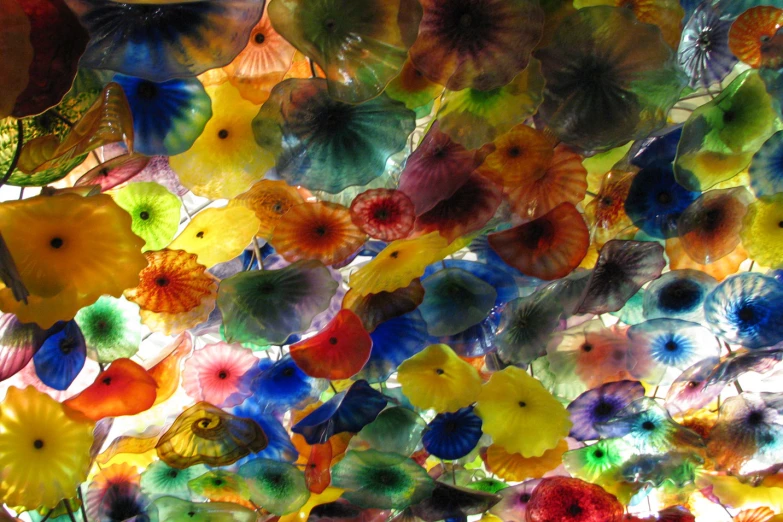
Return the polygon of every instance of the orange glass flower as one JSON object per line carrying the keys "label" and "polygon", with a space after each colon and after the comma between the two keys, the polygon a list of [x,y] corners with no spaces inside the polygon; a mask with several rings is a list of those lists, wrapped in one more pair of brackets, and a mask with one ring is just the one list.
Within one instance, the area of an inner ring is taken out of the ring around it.
{"label": "orange glass flower", "polygon": [[143,367],[131,360],[122,358],[113,361],[108,369],[100,373],[92,385],[88,387],[76,396],[64,402],[64,404],[80,412],[86,417],[94,421],[107,417],[116,417],[126,415],[132,415],[146,411],[155,403],[157,384],[155,380]]}
{"label": "orange glass flower", "polygon": [[159,331],[168,335],[179,333],[205,320],[214,308],[218,285],[217,280],[206,271],[206,267],[197,263],[197,256],[180,250],[165,250],[145,253],[149,264],[140,274],[140,281],[138,286],[125,291],[126,298],[140,306],[142,322],[155,331]]}
{"label": "orange glass flower", "polygon": [[554,142],[542,132],[526,125],[518,125],[494,141],[495,150],[488,155],[477,172],[497,184],[510,189],[528,180],[542,175],[550,165],[554,155]]}
{"label": "orange glass flower", "polygon": [[275,229],[270,242],[281,256],[292,262],[304,259],[316,259],[328,266],[342,261],[356,251],[366,240],[365,234],[352,222],[349,209],[341,205],[327,202],[303,203],[291,208],[282,218]]}
{"label": "orange glass flower", "polygon": [[15,300],[12,289],[0,285],[0,308],[5,312],[15,313],[21,322],[34,322],[45,328],[51,327],[56,321],[72,319],[78,310],[95,302],[101,295],[120,296],[125,289],[138,284],[140,272],[147,263],[141,252],[144,241],[131,232],[131,217],[107,195],[84,197],[74,194],[63,194],[54,196],[40,196],[24,200],[7,202],[0,205],[0,229],[23,282],[30,294],[25,302]]}
{"label": "orange glass flower", "polygon": [[350,310],[342,309],[328,325],[320,332],[314,336],[290,346],[290,354],[297,366],[309,376],[334,380],[347,379],[359,372],[369,359],[372,345],[372,340],[364,327],[360,318]]}
{"label": "orange glass flower", "polygon": [[554,155],[550,164],[545,171],[538,171],[523,179],[506,191],[510,203],[515,213],[524,219],[534,219],[548,212],[559,204],[566,202],[576,205],[584,199],[587,187],[587,172],[582,163],[582,157],[566,146],[561,144],[554,149]]}
{"label": "orange glass flower", "polygon": [[274,230],[281,219],[291,208],[304,202],[302,191],[295,188],[280,180],[265,180],[256,183],[246,192],[236,197],[229,202],[229,207],[237,205],[243,205],[254,211],[260,223],[257,235],[267,240],[271,239]]}
{"label": "orange glass flower", "polygon": [[285,74],[291,66],[296,49],[277,33],[271,23],[265,10],[264,15],[252,30],[247,45],[224,70],[230,83],[237,88],[242,97],[258,105],[262,104],[268,99],[273,87],[282,80]]}
{"label": "orange glass flower", "polygon": [[564,277],[577,267],[585,256],[590,242],[587,227],[581,215],[571,203],[563,203],[541,217],[530,222],[499,232],[489,235],[488,240],[491,247],[504,261],[526,275],[547,280],[558,279]]}
{"label": "orange glass flower", "polygon": [[743,13],[734,21],[729,31],[729,47],[734,55],[743,62],[754,68],[764,67],[777,69],[783,65],[783,57],[781,57],[781,36],[777,33],[783,25],[783,9],[765,5],[752,7]]}

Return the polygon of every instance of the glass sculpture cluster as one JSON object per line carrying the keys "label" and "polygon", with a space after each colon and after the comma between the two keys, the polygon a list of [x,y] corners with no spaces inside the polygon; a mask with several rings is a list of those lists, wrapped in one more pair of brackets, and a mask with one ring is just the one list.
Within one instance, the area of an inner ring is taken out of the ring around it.
{"label": "glass sculpture cluster", "polygon": [[783,2],[777,0],[165,0],[0,0],[0,445],[0,520],[79,522],[468,522],[782,522],[783,507]]}

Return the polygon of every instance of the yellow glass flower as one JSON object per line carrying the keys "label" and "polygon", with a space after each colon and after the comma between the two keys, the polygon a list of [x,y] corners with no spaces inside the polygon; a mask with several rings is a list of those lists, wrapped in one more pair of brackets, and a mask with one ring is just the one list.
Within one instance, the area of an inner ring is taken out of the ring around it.
{"label": "yellow glass flower", "polygon": [[86,479],[90,460],[90,448],[93,442],[93,423],[76,420],[68,416],[63,406],[48,396],[32,387],[22,389],[11,387],[0,407],[0,500],[14,508],[53,508],[63,499],[75,496],[77,486]]}
{"label": "yellow glass flower", "polygon": [[102,295],[120,296],[124,289],[135,286],[139,280],[139,272],[148,264],[141,250],[145,242],[131,231],[131,217],[106,194],[86,197],[68,193],[54,196],[42,196],[0,204],[0,229],[23,282],[30,294],[26,303],[17,301],[11,289],[0,285],[0,309],[17,315],[21,322],[34,322],[45,328],[51,327],[56,321],[72,319],[78,310],[93,303]]}
{"label": "yellow glass flower", "polygon": [[761,197],[748,207],[748,211],[744,219],[741,234],[741,240],[750,257],[761,265],[775,269],[783,267],[783,193],[778,193],[773,195]]}
{"label": "yellow glass flower", "polygon": [[481,379],[476,369],[462,359],[446,344],[435,344],[429,346],[417,354],[400,364],[398,370],[398,380],[402,388],[402,392],[414,406],[424,409],[432,409],[438,412],[452,412],[472,404],[481,392]]}
{"label": "yellow glass flower", "polygon": [[510,453],[500,446],[493,444],[488,447],[486,456],[488,469],[502,479],[510,481],[522,481],[532,478],[540,478],[546,473],[558,467],[561,463],[562,456],[568,449],[568,445],[565,439],[561,439],[555,447],[544,452],[540,457],[525,457],[518,453]]}
{"label": "yellow glass flower", "polygon": [[437,232],[433,232],[413,239],[406,239],[393,241],[373,259],[350,276],[348,285],[361,295],[374,294],[384,291],[391,292],[409,285],[412,280],[423,275],[426,267],[448,255],[446,248],[450,243]]}
{"label": "yellow glass flower", "polygon": [[254,138],[251,124],[260,107],[241,97],[236,88],[227,82],[205,90],[212,100],[213,117],[207,122],[203,132],[188,151],[170,158],[170,166],[177,173],[182,184],[198,195],[212,199],[232,198],[249,189],[253,183],[260,180],[269,168],[274,167],[275,160],[272,154],[259,147]]}
{"label": "yellow glass flower", "polygon": [[254,211],[260,223],[257,235],[267,240],[271,239],[274,229],[285,213],[295,206],[304,202],[303,189],[298,189],[289,185],[283,180],[268,180],[264,179],[256,183],[246,192],[238,196],[229,202],[229,206],[243,205]]}
{"label": "yellow glass flower", "polygon": [[510,453],[519,453],[525,457],[540,457],[548,450],[556,447],[560,440],[568,435],[572,425],[567,410],[544,388],[540,382],[518,367],[509,367],[493,374],[488,383],[484,385],[479,396],[475,412],[483,421],[483,431],[492,437],[495,444]]}
{"label": "yellow glass flower", "polygon": [[182,233],[174,239],[169,248],[173,250],[182,250],[197,255],[198,263],[209,268],[219,263],[231,260],[240,254],[248,246],[258,230],[259,222],[252,210],[242,206],[205,209],[194,216]]}

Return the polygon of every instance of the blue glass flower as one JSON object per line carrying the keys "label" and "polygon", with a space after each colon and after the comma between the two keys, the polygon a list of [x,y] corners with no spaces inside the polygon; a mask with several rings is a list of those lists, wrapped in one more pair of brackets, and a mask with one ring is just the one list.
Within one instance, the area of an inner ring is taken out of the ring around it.
{"label": "blue glass flower", "polygon": [[676,155],[677,148],[682,132],[682,127],[680,126],[662,135],[654,137],[641,141],[639,148],[632,156],[631,163],[641,169],[652,168],[663,168],[670,166]]}
{"label": "blue glass flower", "polygon": [[290,438],[287,430],[276,417],[271,414],[263,412],[263,405],[257,402],[255,397],[251,396],[243,403],[230,411],[234,416],[253,419],[262,429],[268,439],[268,443],[265,449],[260,452],[253,454],[239,460],[237,466],[249,460],[260,458],[284,462],[293,462],[297,460],[298,453]]}
{"label": "blue glass flower", "polygon": [[371,383],[384,382],[395,372],[399,364],[416,354],[430,344],[426,323],[417,309],[407,314],[389,320],[380,324],[370,335],[372,342],[372,347],[370,358],[363,368],[354,378],[358,379],[364,379]]}
{"label": "blue glass flower", "polygon": [[334,434],[345,432],[359,432],[363,427],[372,422],[385,407],[387,403],[386,397],[378,391],[374,389],[364,380],[356,381],[349,389],[337,394],[297,423],[292,428],[292,432],[302,434],[308,444],[319,444],[324,443]]}
{"label": "blue glass flower", "polygon": [[423,447],[431,454],[441,459],[454,460],[465,456],[475,448],[482,435],[482,421],[473,411],[473,407],[469,406],[450,413],[442,413],[437,415],[429,424],[422,438]]}
{"label": "blue glass flower", "polygon": [[659,167],[655,166],[644,168],[637,173],[632,182],[625,204],[626,213],[636,226],[655,238],[671,238],[677,235],[677,221],[681,213],[698,197],[698,193],[688,191],[676,182],[671,165]]}
{"label": "blue glass flower", "polygon": [[767,140],[753,157],[749,170],[749,174],[751,183],[751,188],[757,197],[775,194],[779,192],[783,192],[783,131],[779,131],[774,134]]}
{"label": "blue glass flower", "polygon": [[669,414],[654,398],[644,397],[633,402],[615,415],[613,419],[603,423],[596,423],[595,428],[602,437],[611,438],[621,438],[635,449],[638,453],[657,454],[667,453],[674,448],[699,448],[704,446],[702,439],[697,433],[676,423]]}
{"label": "blue glass flower", "polygon": [[[484,319],[478,323],[452,335],[433,336],[431,342],[435,344],[440,343],[449,345],[458,355],[468,357],[477,357],[482,356],[494,349],[495,336],[499,326],[501,310],[505,304],[519,296],[519,286],[514,274],[518,272],[498,259],[489,259],[486,263],[466,260],[445,260],[441,263],[429,266],[425,271],[424,278],[428,277],[443,268],[458,268],[468,272],[492,286],[497,294],[493,307]],[[520,273],[519,278],[525,278]]]}
{"label": "blue glass flower", "polygon": [[706,358],[719,356],[722,348],[709,330],[699,324],[683,320],[662,318],[650,320],[633,326],[628,330],[628,336],[631,343],[630,354],[635,363],[630,373],[635,377],[651,385],[669,385],[685,370],[694,364]]}
{"label": "blue glass flower", "polygon": [[295,407],[301,407],[316,400],[328,385],[327,381],[310,377],[300,370],[289,356],[285,356],[269,368],[263,371],[252,380],[251,387],[254,399],[264,406],[264,412],[284,412]]}
{"label": "blue glass flower", "polygon": [[707,296],[719,283],[711,276],[698,270],[685,269],[669,271],[650,283],[645,292],[643,304],[643,314],[647,319],[666,318],[673,318],[697,322],[702,322],[704,318],[703,304]]}
{"label": "blue glass flower", "polygon": [[128,100],[133,117],[134,137],[134,147],[136,151],[149,156],[156,155],[170,156],[182,153],[189,149],[202,132],[207,122],[212,116],[211,100],[198,79],[174,79],[159,83],[139,78],[117,74],[112,80],[120,84]]}
{"label": "blue glass flower", "polygon": [[36,374],[43,383],[51,388],[58,390],[63,390],[67,389],[83,368],[86,360],[86,342],[75,320],[65,322],[58,322],[48,331],[49,335],[40,348],[33,357]]}
{"label": "blue glass flower", "polygon": [[459,268],[445,268],[422,280],[425,291],[424,301],[419,305],[419,310],[427,323],[429,334],[436,336],[454,335],[481,322],[494,307],[497,296],[497,292],[492,285],[466,271]]}
{"label": "blue glass flower", "polygon": [[706,320],[712,331],[730,342],[737,343],[751,349],[774,345],[783,339],[783,284],[773,278],[756,273],[743,273],[728,278],[722,282],[707,296],[704,306]]}
{"label": "blue glass flower", "polygon": [[599,439],[599,433],[595,428],[595,424],[609,421],[618,413],[634,401],[644,396],[644,387],[637,381],[626,380],[608,383],[596,388],[584,392],[571,402],[567,408],[570,414],[573,425],[570,433],[571,437],[581,441]]}
{"label": "blue glass flower", "polygon": [[90,34],[90,41],[80,63],[82,67],[110,70],[159,82],[174,78],[193,77],[209,69],[227,65],[247,44],[251,31],[262,15],[264,3],[241,0],[205,0],[194,2],[123,3],[110,0],[68,0],[67,4]]}
{"label": "blue glass flower", "polygon": [[707,0],[700,4],[695,10],[683,29],[678,50],[678,61],[689,78],[689,86],[693,88],[702,87],[706,88],[723,80],[731,71],[738,60],[731,51],[729,47],[729,32],[733,19],[724,15],[715,7],[711,1]]}

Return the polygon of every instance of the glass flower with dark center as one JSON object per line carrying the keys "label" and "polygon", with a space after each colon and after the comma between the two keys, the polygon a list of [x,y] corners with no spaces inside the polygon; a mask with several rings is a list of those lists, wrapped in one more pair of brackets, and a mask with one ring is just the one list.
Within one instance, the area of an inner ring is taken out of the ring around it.
{"label": "glass flower with dark center", "polygon": [[595,428],[595,424],[610,420],[620,411],[634,401],[644,396],[644,388],[640,382],[626,380],[608,383],[596,388],[586,391],[569,404],[567,408],[569,412],[573,426],[569,435],[574,438],[581,441],[599,439],[599,434]]}
{"label": "glass flower with dark center", "polygon": [[645,137],[664,125],[666,114],[677,100],[686,80],[685,76],[678,68],[674,54],[661,37],[656,27],[639,22],[630,9],[602,6],[582,8],[561,23],[550,45],[536,52],[536,57],[542,61],[542,71],[546,81],[540,115],[555,135],[567,144],[586,150],[607,150],[629,140]]}
{"label": "glass flower with dark center", "polygon": [[540,39],[543,31],[544,14],[537,3],[524,0],[490,0],[482,2],[467,0],[426,0],[421,3],[425,11],[419,27],[419,36],[410,50],[411,61],[427,78],[455,91],[471,88],[485,91],[503,86],[511,81],[516,74],[527,66],[531,52]]}

